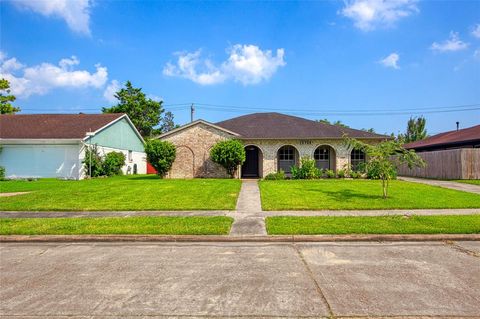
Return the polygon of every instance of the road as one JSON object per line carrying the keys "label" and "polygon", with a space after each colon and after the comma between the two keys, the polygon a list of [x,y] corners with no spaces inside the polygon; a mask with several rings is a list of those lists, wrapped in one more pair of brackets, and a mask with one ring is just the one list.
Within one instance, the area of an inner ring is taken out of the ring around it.
{"label": "road", "polygon": [[3,317],[42,318],[159,318],[179,316],[183,318],[236,317],[248,318],[297,317],[326,317],[445,316],[480,317],[480,242],[394,242],[390,243],[117,243],[0,243],[0,313]]}

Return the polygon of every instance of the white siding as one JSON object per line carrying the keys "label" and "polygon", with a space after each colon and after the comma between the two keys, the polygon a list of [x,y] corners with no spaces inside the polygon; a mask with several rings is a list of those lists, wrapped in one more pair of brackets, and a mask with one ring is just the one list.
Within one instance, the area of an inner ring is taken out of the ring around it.
{"label": "white siding", "polygon": [[[122,168],[123,174],[133,174],[133,168],[136,163],[137,166],[137,174],[146,174],[146,164],[147,162],[146,157],[146,153],[140,152],[132,151],[132,159],[133,160],[129,161],[128,154],[128,150],[105,147],[97,145],[97,149],[100,155],[103,157],[108,153],[113,152],[121,152],[125,155],[126,161],[125,159],[125,164]],[[81,178],[85,178],[87,176],[84,168],[82,167],[79,173]],[[84,158],[85,154],[84,149],[86,148],[82,148],[80,155],[80,162],[82,162]]]}
{"label": "white siding", "polygon": [[78,179],[80,168],[82,164],[79,160],[80,144],[70,145],[40,145],[26,144],[24,145],[3,145],[3,150],[0,154],[0,166],[4,166],[6,170],[6,177],[11,178],[25,178],[29,177],[56,178],[61,178]]}

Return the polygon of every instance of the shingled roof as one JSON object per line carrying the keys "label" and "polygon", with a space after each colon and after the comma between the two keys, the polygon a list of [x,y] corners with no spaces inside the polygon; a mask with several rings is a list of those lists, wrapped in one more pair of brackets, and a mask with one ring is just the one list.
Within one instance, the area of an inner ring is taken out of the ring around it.
{"label": "shingled roof", "polygon": [[405,148],[410,149],[417,149],[415,150],[433,148],[443,146],[447,147],[471,142],[480,142],[480,124],[475,126],[463,129],[441,133],[422,140],[410,143],[404,145]]}
{"label": "shingled roof", "polygon": [[122,113],[108,113],[106,114],[30,114],[26,115],[20,114],[10,115],[0,115],[0,138],[5,139],[82,139],[86,137],[87,132],[94,132],[114,121],[126,115]]}
{"label": "shingled roof", "polygon": [[361,130],[352,129],[323,123],[302,118],[278,113],[254,113],[215,123],[216,125],[239,134],[242,138],[259,139],[294,139],[305,138],[309,139],[322,138],[341,138],[345,135],[355,138],[380,139],[390,138],[387,136],[368,132]]}

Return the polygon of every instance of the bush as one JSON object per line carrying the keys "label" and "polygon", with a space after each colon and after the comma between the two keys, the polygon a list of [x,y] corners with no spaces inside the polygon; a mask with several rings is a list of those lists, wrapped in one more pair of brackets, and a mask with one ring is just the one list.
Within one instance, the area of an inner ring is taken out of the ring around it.
{"label": "bush", "polygon": [[97,145],[92,145],[94,146],[87,147],[85,151],[85,156],[83,162],[82,162],[85,166],[85,173],[90,177],[98,177],[103,175],[103,162],[101,157],[98,152]]}
{"label": "bush", "polygon": [[213,161],[219,164],[224,167],[229,175],[233,178],[238,166],[243,164],[245,160],[246,156],[244,146],[240,141],[234,139],[217,142],[212,148],[210,152],[210,156]]}
{"label": "bush", "polygon": [[365,165],[365,168],[366,178],[376,180],[381,179],[381,173],[386,171],[389,175],[389,179],[395,180],[397,177],[397,171],[395,167],[391,166],[387,168],[381,168],[379,163],[375,162],[370,162]]}
{"label": "bush", "polygon": [[267,180],[282,180],[286,179],[285,172],[283,170],[279,170],[281,171],[275,173],[271,173],[265,176],[264,179]]}
{"label": "bush", "polygon": [[2,166],[0,166],[0,181],[5,180],[5,168]]}
{"label": "bush", "polygon": [[350,173],[350,177],[354,179],[358,179],[362,177],[362,173],[360,172],[355,171],[351,171]]}
{"label": "bush", "polygon": [[324,172],[326,177],[329,178],[335,178],[336,176],[335,172],[334,171],[329,169],[330,170],[325,170],[325,172]]}
{"label": "bush", "polygon": [[147,141],[145,145],[145,151],[147,155],[147,159],[150,164],[154,167],[157,172],[157,175],[163,178],[170,169],[176,157],[176,147],[170,142],[153,139]]}
{"label": "bush", "polygon": [[337,174],[338,178],[345,178],[347,175],[345,170],[341,169],[337,171]]}
{"label": "bush", "polygon": [[320,178],[322,175],[322,171],[316,167],[315,159],[314,161],[313,159],[306,157],[305,157],[301,159],[301,166],[299,167],[295,167],[295,166],[291,168],[292,178],[295,179],[313,179]]}
{"label": "bush", "polygon": [[111,152],[107,154],[103,160],[103,174],[108,176],[121,175],[122,175],[122,168],[125,164],[125,159],[126,159],[125,155],[121,152]]}

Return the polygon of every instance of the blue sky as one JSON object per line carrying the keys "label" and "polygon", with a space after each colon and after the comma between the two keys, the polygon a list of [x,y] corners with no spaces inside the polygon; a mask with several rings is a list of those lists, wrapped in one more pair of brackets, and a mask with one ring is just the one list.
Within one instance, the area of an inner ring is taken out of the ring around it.
{"label": "blue sky", "polygon": [[[425,114],[429,133],[435,133],[454,129],[456,120],[464,127],[480,124],[480,1],[426,1],[404,0],[301,1],[265,2],[246,1],[202,2],[120,1],[58,0],[46,2],[29,0],[13,1],[2,0],[1,5],[1,75],[12,81],[12,88],[24,113],[85,112],[93,113],[113,103],[111,93],[127,80],[140,87],[152,98],[163,99],[166,109],[171,109],[178,123],[189,122],[190,113],[187,103],[197,102],[196,116],[213,122],[251,112],[273,110],[316,119],[340,120],[356,128],[373,128],[379,133],[404,131],[409,116]],[[456,112],[432,113],[440,110]]]}

